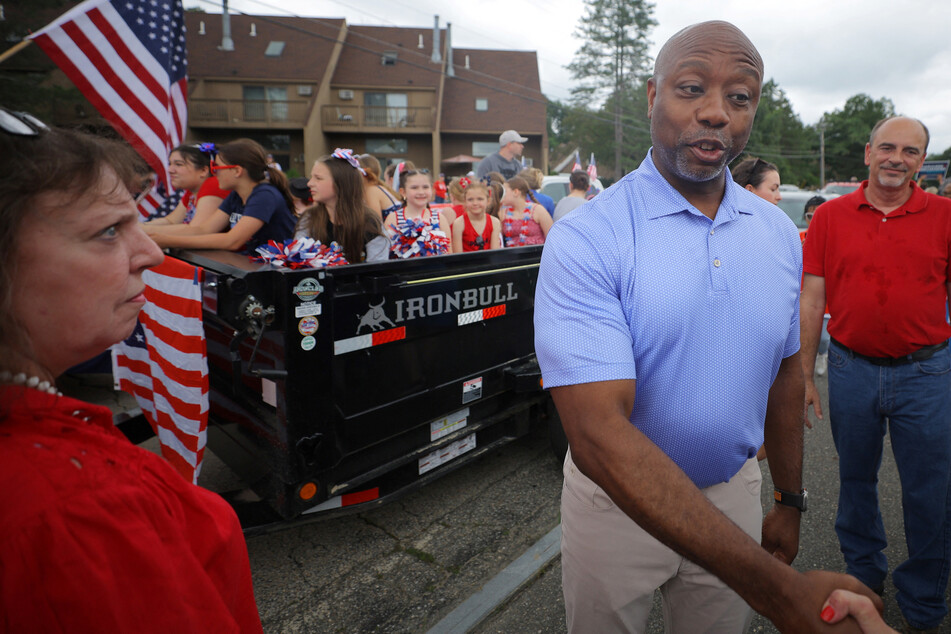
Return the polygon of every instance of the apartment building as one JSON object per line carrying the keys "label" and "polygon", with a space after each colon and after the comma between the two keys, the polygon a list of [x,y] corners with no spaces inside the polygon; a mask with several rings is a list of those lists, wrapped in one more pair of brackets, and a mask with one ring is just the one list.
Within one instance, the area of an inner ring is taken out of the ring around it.
{"label": "apartment building", "polygon": [[341,146],[376,155],[384,164],[407,159],[438,172],[461,174],[473,168],[473,162],[497,150],[500,131],[512,128],[529,138],[524,154],[527,161],[547,171],[548,146],[545,99],[540,90],[536,52],[452,48],[451,26],[426,28],[385,27],[350,25],[341,19],[187,13],[186,18],[189,66],[188,139],[221,142],[245,136],[260,141],[286,169],[306,175],[314,159]]}

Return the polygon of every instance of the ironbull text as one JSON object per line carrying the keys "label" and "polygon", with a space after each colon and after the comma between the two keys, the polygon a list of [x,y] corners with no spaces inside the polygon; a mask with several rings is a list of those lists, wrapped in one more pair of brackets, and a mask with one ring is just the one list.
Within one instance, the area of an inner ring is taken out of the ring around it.
{"label": "ironbull text", "polygon": [[397,300],[395,321],[399,323],[421,317],[432,316],[454,311],[464,311],[504,303],[518,298],[518,293],[514,289],[514,283],[510,282],[504,285],[500,284],[456,291],[451,294],[436,294],[423,297],[416,297],[405,300]]}

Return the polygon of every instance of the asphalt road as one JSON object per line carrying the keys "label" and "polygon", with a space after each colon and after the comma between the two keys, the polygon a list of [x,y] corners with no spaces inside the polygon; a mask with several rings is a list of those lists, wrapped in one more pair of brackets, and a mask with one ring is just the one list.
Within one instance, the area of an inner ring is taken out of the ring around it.
{"label": "asphalt road", "polygon": [[[294,526],[278,532],[247,538],[258,606],[267,633],[427,632],[559,523],[560,468],[550,452],[545,429],[537,428],[525,437],[494,452],[389,505],[358,514]],[[845,570],[833,529],[838,483],[836,457],[827,423],[820,422],[806,433],[805,481],[810,493],[810,510],[803,516],[800,554],[794,565],[799,569]],[[560,561],[558,556],[472,632],[565,632]],[[898,477],[889,445],[880,474],[880,494],[889,542],[887,553],[892,569],[905,557]],[[200,483],[214,490],[230,490],[240,484],[229,470],[208,452]],[[901,624],[890,577],[886,585],[886,620],[897,628]],[[776,632],[775,628],[763,617],[756,616],[751,632]],[[768,466],[764,463],[763,505],[771,504]],[[658,607],[653,614],[648,632],[663,632]],[[820,378],[819,385],[825,403],[826,383]],[[951,632],[951,623],[941,630]]]}

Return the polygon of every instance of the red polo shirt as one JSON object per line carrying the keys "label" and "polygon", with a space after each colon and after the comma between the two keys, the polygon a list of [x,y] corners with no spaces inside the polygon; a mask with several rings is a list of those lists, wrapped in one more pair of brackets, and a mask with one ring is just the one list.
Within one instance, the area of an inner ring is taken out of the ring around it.
{"label": "red polo shirt", "polygon": [[925,346],[936,344],[951,337],[951,328],[946,322],[947,284],[951,278],[951,200],[926,193],[911,182],[912,195],[902,207],[886,215],[872,206],[865,197],[866,180],[860,188],[849,194],[830,200],[819,207],[810,225],[804,246],[804,273],[825,277],[826,297],[831,318],[827,328],[832,337],[859,353],[877,357],[903,356]]}

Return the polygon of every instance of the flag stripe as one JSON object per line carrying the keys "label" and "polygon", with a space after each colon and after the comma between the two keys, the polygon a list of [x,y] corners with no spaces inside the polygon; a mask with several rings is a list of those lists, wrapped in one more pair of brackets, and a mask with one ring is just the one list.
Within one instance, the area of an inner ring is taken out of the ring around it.
{"label": "flag stripe", "polygon": [[[143,157],[170,190],[167,162],[169,151],[181,142],[186,128],[187,106],[187,85],[183,11],[180,0],[86,0],[38,32],[30,36],[63,71],[102,115]],[[155,195],[147,198],[140,206],[140,212],[146,217],[162,203],[164,195]]]}
{"label": "flag stripe", "polygon": [[146,286],[146,305],[141,314],[136,330],[130,338],[114,347],[114,371],[119,387],[134,395],[159,437],[163,455],[190,481],[197,481],[205,446],[209,403],[207,348],[201,320],[201,293],[202,269],[167,256],[162,264],[143,275]]}

